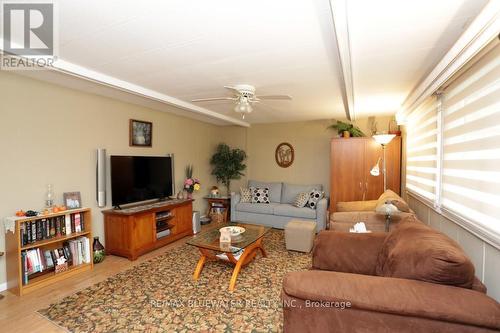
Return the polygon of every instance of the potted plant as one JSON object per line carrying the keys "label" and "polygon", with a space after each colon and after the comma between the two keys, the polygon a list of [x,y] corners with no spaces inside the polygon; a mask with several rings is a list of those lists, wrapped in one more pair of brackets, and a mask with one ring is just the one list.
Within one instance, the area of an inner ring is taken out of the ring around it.
{"label": "potted plant", "polygon": [[212,174],[216,177],[217,181],[223,184],[227,189],[227,195],[230,196],[230,184],[232,179],[239,179],[244,175],[243,171],[246,169],[246,165],[242,163],[247,158],[245,151],[237,148],[232,149],[226,144],[222,143],[217,146],[216,151],[209,162],[213,167]]}
{"label": "potted plant", "polygon": [[333,124],[328,127],[329,129],[333,129],[337,131],[339,135],[344,137],[347,138],[352,136],[353,137],[364,137],[365,135],[358,127],[350,123],[343,122],[338,120]]}

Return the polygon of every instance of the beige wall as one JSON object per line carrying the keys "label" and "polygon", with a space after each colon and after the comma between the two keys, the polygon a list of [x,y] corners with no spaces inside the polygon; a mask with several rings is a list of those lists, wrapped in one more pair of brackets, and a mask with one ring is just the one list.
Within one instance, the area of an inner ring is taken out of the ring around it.
{"label": "beige wall", "polygon": [[[194,164],[194,173],[202,182],[202,191],[195,195],[195,208],[200,209],[205,205],[201,198],[215,182],[210,173],[208,161],[217,143],[222,140],[231,140],[229,132],[222,139],[220,134],[223,127],[216,126],[162,112],[152,110],[111,99],[81,92],[0,71],[0,150],[1,154],[0,173],[0,217],[12,215],[18,209],[38,209],[43,206],[46,184],[53,184],[58,204],[62,202],[62,192],[81,191],[83,205],[93,208],[93,232],[104,241],[102,216],[95,203],[95,149],[99,147],[106,148],[108,154],[141,155],[163,155],[167,153],[175,153],[176,188],[181,188],[184,175],[184,167],[189,163]],[[128,134],[129,118],[153,121],[153,148],[129,148]],[[0,288],[5,281],[5,257],[0,257]],[[3,223],[0,235],[0,252],[4,249]],[[111,202],[108,190],[108,208]]]}
{"label": "beige wall", "polygon": [[[247,152],[249,156],[249,166],[248,178],[265,181],[279,181],[300,184],[324,184],[325,191],[329,192],[329,150],[332,132],[326,128],[330,121],[311,121],[307,122],[301,122],[253,125],[248,131]],[[280,168],[275,161],[275,149],[280,142],[288,142],[294,147],[295,159],[292,165],[287,168]]]}

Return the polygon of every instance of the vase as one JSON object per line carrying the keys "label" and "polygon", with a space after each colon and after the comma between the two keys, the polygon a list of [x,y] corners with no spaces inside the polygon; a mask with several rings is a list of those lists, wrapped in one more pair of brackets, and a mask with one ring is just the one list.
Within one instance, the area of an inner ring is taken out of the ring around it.
{"label": "vase", "polygon": [[93,247],[94,257],[93,255],[93,260],[94,264],[96,264],[102,262],[105,258],[105,251],[104,246],[100,243],[99,238],[100,237],[94,237]]}
{"label": "vase", "polygon": [[350,132],[348,131],[343,131],[343,133],[342,133],[344,138],[349,138],[350,136]]}
{"label": "vase", "polygon": [[187,198],[188,200],[192,200],[193,196],[192,192],[187,192]]}

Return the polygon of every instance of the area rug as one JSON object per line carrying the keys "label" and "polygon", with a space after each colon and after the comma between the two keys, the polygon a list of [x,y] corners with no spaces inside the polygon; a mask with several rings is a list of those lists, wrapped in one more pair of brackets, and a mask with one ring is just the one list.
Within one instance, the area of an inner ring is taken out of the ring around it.
{"label": "area rug", "polygon": [[263,259],[260,255],[240,272],[234,292],[229,292],[228,287],[233,267],[221,262],[207,262],[198,281],[193,280],[192,275],[199,256],[198,249],[188,245],[183,245],[63,299],[38,312],[59,326],[73,332],[204,332],[282,332],[283,315],[280,297],[283,277],[287,272],[305,270],[311,267],[311,255],[294,252],[290,252],[285,249],[283,231],[273,229],[265,235],[264,242],[268,257]]}

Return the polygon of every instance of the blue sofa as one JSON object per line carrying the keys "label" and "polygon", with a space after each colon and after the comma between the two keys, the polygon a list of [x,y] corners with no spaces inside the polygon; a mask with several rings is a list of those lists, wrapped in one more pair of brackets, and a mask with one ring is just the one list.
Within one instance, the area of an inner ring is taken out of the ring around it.
{"label": "blue sofa", "polygon": [[231,199],[231,221],[247,222],[269,226],[276,228],[283,229],[288,222],[295,219],[313,221],[317,223],[317,231],[325,229],[327,216],[328,200],[326,197],[319,201],[315,210],[308,207],[298,208],[292,205],[297,195],[302,192],[307,192],[313,189],[323,190],[322,184],[306,185],[300,185],[277,182],[263,182],[251,180],[248,183],[248,187],[265,187],[269,188],[270,204],[244,203],[240,202],[240,194],[232,194]]}

